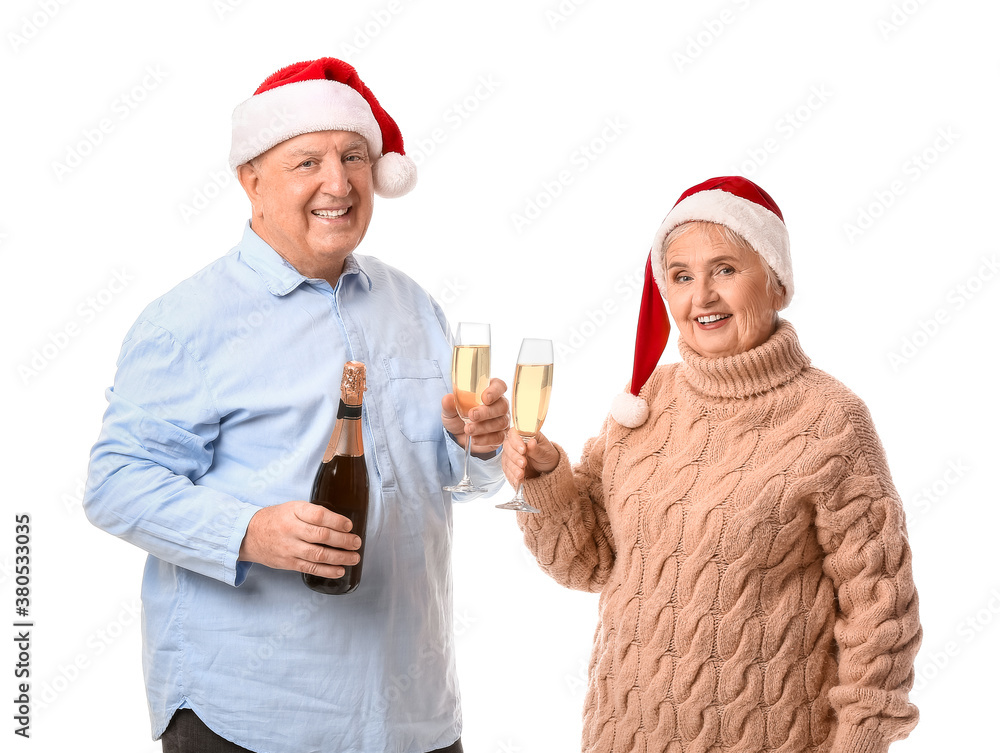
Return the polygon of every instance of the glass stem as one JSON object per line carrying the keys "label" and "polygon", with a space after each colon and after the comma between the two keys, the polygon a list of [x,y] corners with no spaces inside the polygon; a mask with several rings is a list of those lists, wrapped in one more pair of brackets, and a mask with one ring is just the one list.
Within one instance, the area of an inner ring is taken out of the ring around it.
{"label": "glass stem", "polygon": [[463,477],[460,483],[463,484],[471,483],[469,475],[469,464],[471,452],[472,438],[470,434],[467,439],[465,450],[465,454],[463,470]]}

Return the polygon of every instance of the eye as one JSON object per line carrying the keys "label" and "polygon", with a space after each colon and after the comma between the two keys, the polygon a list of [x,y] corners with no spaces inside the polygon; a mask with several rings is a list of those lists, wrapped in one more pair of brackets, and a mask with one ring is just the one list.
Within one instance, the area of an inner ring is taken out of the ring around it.
{"label": "eye", "polygon": [[719,269],[720,274],[727,275],[735,274],[735,269],[730,266],[725,266]]}
{"label": "eye", "polygon": [[300,163],[299,167],[308,168],[314,166],[316,163],[316,161],[311,159],[310,160],[306,160],[301,163]]}
{"label": "eye", "polygon": [[687,282],[693,279],[692,277],[686,274],[682,273],[678,273],[674,278],[675,282],[682,283]]}

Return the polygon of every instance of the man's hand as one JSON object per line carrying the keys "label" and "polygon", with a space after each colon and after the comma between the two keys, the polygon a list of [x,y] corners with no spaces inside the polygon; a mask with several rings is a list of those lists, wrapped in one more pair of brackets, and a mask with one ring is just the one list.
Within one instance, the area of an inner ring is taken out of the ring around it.
{"label": "man's hand", "polygon": [[509,404],[505,396],[507,386],[501,379],[493,378],[481,395],[483,404],[473,409],[469,414],[470,422],[466,424],[458,414],[453,393],[449,393],[442,398],[441,420],[444,427],[464,449],[471,437],[472,444],[471,453],[478,455],[492,456],[497,448],[502,445],[509,423]]}
{"label": "man's hand", "polygon": [[306,501],[292,501],[262,508],[252,516],[240,549],[239,560],[246,562],[256,562],[272,568],[296,571],[327,578],[343,577],[345,571],[342,565],[354,565],[361,559],[356,550],[361,546],[361,538],[350,532],[352,525],[350,520],[323,507]]}
{"label": "man's hand", "polygon": [[516,489],[525,478],[530,479],[551,471],[558,465],[560,457],[558,451],[540,431],[535,437],[525,442],[512,427],[506,438],[502,460],[502,467],[509,484]]}

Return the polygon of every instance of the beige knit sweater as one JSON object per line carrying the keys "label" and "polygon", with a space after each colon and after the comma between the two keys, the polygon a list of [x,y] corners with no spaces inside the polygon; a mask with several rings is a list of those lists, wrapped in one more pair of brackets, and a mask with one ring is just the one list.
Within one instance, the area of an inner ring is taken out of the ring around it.
{"label": "beige knit sweater", "polygon": [[572,468],[562,449],[558,468],[525,484],[526,496],[543,514],[517,514],[526,543],[544,570],[564,586],[601,593],[584,713],[583,751],[597,753],[641,753],[798,751],[881,752],[916,726],[918,710],[907,700],[921,634],[903,511],[867,408],[848,388],[809,364],[791,325],[784,321],[762,346],[730,358],[706,359],[679,343],[683,362],[659,367],[641,392],[651,407],[646,424],[631,431],[608,419],[600,435],[587,443],[581,463]]}

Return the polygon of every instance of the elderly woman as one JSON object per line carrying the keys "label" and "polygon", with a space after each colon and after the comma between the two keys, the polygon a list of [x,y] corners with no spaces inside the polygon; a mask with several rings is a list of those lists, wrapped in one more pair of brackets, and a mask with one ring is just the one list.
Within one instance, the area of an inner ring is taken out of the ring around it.
{"label": "elderly woman", "polygon": [[[907,697],[921,634],[903,511],[868,411],[862,401],[829,375],[811,366],[791,325],[776,315],[792,297],[792,274],[785,223],[772,198],[747,179],[729,177],[710,180],[685,192],[659,228],[649,257],[630,394],[618,396],[600,434],[587,442],[581,462],[572,467],[563,450],[541,436],[525,445],[512,430],[505,443],[505,471],[512,486],[525,477],[525,495],[541,514],[517,514],[527,545],[544,571],[565,587],[601,593],[584,713],[584,752],[783,751],[880,752],[914,728],[918,713]],[[656,367],[669,331],[663,298],[679,331],[682,362]]]}

